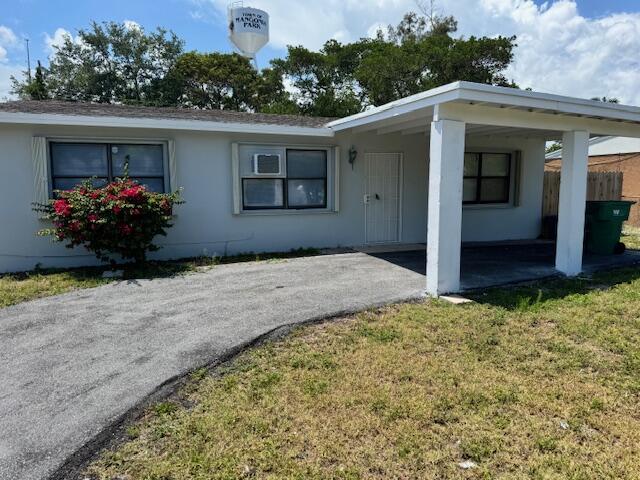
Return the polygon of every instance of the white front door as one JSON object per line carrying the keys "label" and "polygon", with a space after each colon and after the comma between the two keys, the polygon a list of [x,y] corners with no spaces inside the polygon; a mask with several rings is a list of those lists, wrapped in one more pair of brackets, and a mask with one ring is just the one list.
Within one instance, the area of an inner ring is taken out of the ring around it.
{"label": "white front door", "polygon": [[400,215],[401,203],[401,187],[402,153],[367,153],[365,157],[366,165],[365,192],[364,201],[365,205],[366,243],[391,243],[400,241],[401,219]]}

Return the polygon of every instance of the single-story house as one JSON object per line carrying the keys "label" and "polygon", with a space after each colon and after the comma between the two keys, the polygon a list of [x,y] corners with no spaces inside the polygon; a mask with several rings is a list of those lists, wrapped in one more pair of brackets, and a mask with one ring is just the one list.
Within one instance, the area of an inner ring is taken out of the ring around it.
{"label": "single-story house", "polygon": [[86,251],[70,250],[34,234],[44,223],[31,209],[32,202],[45,202],[55,189],[70,187],[81,179],[94,176],[103,181],[122,174],[124,159],[128,159],[130,174],[155,190],[167,191],[182,187],[185,203],[177,209],[175,223],[156,258],[168,258],[259,251],[282,251],[294,248],[427,243],[426,291],[433,296],[460,289],[461,243],[536,239],[541,229],[541,205],[546,141],[562,139],[564,145],[556,265],[559,271],[571,276],[581,272],[588,144],[590,137],[603,135],[640,137],[640,108],[466,82],[455,82],[341,119],[74,103],[23,101],[0,104],[0,271],[26,270],[35,267],[68,267],[96,262]]}
{"label": "single-story house", "polygon": [[[632,207],[628,223],[640,227],[640,138],[606,136],[590,138],[588,152],[589,157],[587,169],[591,172],[622,172],[624,180],[622,186],[622,199],[637,203]],[[562,148],[546,154],[546,171],[561,171]]]}

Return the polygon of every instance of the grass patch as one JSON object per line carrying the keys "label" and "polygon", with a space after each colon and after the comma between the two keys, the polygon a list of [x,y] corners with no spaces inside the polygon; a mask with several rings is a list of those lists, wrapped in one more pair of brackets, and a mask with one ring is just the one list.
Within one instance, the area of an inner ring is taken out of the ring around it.
{"label": "grass patch", "polygon": [[621,240],[625,244],[628,249],[640,250],[640,228],[624,224]]}
{"label": "grass patch", "polygon": [[[284,340],[245,352],[219,375],[194,375],[194,382],[180,392],[174,410],[159,414],[156,406],[136,425],[127,442],[105,453],[86,471],[90,478],[170,479],[287,478],[291,479],[398,478],[450,479],[455,478],[635,478],[640,470],[640,272],[633,268],[596,275],[593,279],[555,280],[524,287],[492,290],[474,295],[475,303],[457,306],[438,301],[396,306],[298,330]],[[465,471],[458,464],[469,459],[478,465]]]}
{"label": "grass patch", "polygon": [[[91,267],[72,269],[37,269],[33,271],[0,275],[0,308],[16,304],[25,301],[43,297],[65,293],[74,290],[96,287],[114,281],[113,279],[102,279],[102,273],[108,268],[104,267]],[[286,252],[259,254],[249,253],[225,257],[201,257],[171,261],[150,261],[142,265],[124,265],[117,268],[124,268],[124,279],[146,279],[168,277],[194,272],[203,267],[211,267],[222,264],[256,261],[276,261],[291,258],[316,255],[320,252],[315,249],[299,249]]]}

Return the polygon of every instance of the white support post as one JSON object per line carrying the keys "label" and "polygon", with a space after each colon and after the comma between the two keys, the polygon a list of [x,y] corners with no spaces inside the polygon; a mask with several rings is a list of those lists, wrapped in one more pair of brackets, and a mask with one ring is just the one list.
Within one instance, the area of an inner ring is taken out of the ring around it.
{"label": "white support post", "polygon": [[559,204],[556,255],[556,269],[568,276],[578,275],[582,270],[582,262],[588,166],[588,151],[589,133],[585,131],[573,131],[564,133],[563,142]]}
{"label": "white support post", "polygon": [[426,294],[433,296],[460,291],[460,272],[463,172],[465,140],[465,122],[440,119],[431,123],[428,198],[428,218]]}

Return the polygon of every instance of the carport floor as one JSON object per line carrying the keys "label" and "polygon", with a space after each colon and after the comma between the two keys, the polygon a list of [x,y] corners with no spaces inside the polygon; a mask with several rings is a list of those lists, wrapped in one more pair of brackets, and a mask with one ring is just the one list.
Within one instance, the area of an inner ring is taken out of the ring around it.
{"label": "carport floor", "polygon": [[[496,245],[476,245],[463,247],[461,258],[461,289],[469,290],[516,283],[545,278],[559,274],[554,267],[555,259],[555,244],[546,242],[537,242],[529,244],[520,243]],[[583,265],[585,273],[592,273],[599,270],[640,263],[640,251],[628,251],[621,255],[600,255],[584,254]],[[423,275],[426,273],[426,249],[386,252],[372,255]]]}

